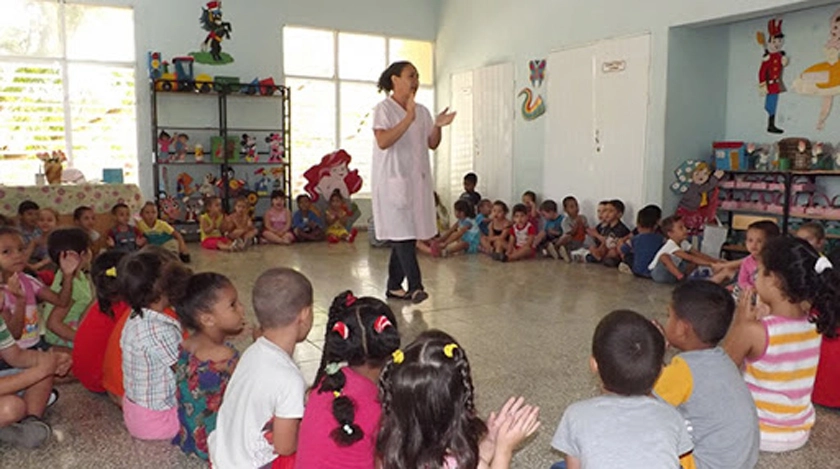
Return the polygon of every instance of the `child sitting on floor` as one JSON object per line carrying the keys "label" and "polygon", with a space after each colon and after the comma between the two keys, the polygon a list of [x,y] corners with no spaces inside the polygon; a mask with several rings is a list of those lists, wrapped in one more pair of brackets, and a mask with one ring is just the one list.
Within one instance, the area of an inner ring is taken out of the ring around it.
{"label": "child sitting on floor", "polygon": [[621,246],[620,251],[623,257],[623,261],[619,266],[619,270],[624,273],[631,273],[637,276],[647,278],[651,278],[651,271],[649,267],[655,256],[665,242],[665,238],[656,231],[659,225],[659,216],[661,212],[656,206],[648,206],[639,211],[637,215],[637,234],[626,243]]}
{"label": "child sitting on floor", "polygon": [[178,262],[156,252],[140,251],[129,255],[120,264],[117,270],[120,291],[131,308],[131,312],[123,330],[120,341],[125,394],[122,405],[124,422],[128,431],[133,437],[143,440],[170,440],[179,432],[175,375],[172,367],[176,364],[182,336],[180,323],[163,313],[171,304],[170,299],[175,298],[192,275],[191,271]]}
{"label": "child sitting on floor", "polygon": [[190,256],[183,237],[181,233],[176,230],[168,223],[158,217],[158,213],[157,206],[152,202],[146,202],[140,212],[141,218],[137,222],[137,227],[146,239],[148,244],[162,247],[178,255],[181,261],[185,263],[190,263]]}
{"label": "child sitting on floor", "polygon": [[489,232],[488,225],[491,219],[492,214],[493,202],[488,199],[482,199],[477,206],[476,215],[476,223],[479,227],[482,236],[488,236]]}
{"label": "child sitting on floor", "polygon": [[320,216],[312,207],[312,202],[310,197],[305,194],[301,194],[295,199],[299,210],[295,212],[292,219],[292,224],[296,241],[322,241],[325,239],[324,224]]}
{"label": "child sitting on floor", "polygon": [[38,227],[38,223],[40,215],[40,208],[37,203],[29,200],[25,200],[18,205],[18,227],[23,238],[27,256],[27,260],[30,258],[37,245],[37,241],[41,238],[43,233]]}
{"label": "child sitting on floor", "polygon": [[39,211],[38,227],[41,232],[41,236],[36,240],[34,249],[28,267],[31,271],[36,272],[41,279],[46,283],[51,284],[53,279],[56,265],[51,260],[48,253],[47,242],[49,235],[58,225],[59,214],[56,210],[49,208],[44,208]]}
{"label": "child sitting on floor", "polygon": [[339,190],[337,189],[330,195],[329,204],[326,210],[325,216],[328,227],[326,231],[327,241],[332,244],[337,243],[342,240],[353,243],[358,232],[356,228],[353,228],[348,232],[346,225],[348,220],[351,215]]}
{"label": "child sitting on floor", "polygon": [[128,314],[129,306],[120,299],[116,267],[126,254],[120,251],[108,251],[96,257],[91,268],[91,278],[96,294],[96,300],[87,311],[75,334],[72,354],[73,360],[72,373],[86,389],[96,393],[104,393],[106,390],[103,384],[104,364],[108,342],[117,322]]}
{"label": "child sitting on floor", "polygon": [[111,212],[114,218],[114,225],[108,233],[107,240],[107,246],[113,249],[129,252],[133,252],[146,245],[146,240],[142,233],[134,226],[130,225],[131,216],[129,207],[124,203],[118,203],[112,207]]}
{"label": "child sitting on floor", "polygon": [[[760,252],[755,288],[741,293],[735,319],[723,346],[738,367],[744,366],[743,375],[756,403],[761,434],[760,449],[764,451],[781,452],[796,450],[806,444],[815,421],[815,412],[811,399],[819,359],[821,336],[835,337],[840,316],[840,274],[828,258],[822,256],[806,241],[790,237],[780,237],[769,241]],[[755,303],[759,300],[766,311],[762,311]]]}
{"label": "child sitting on floor", "polygon": [[513,209],[513,224],[510,228],[509,234],[510,240],[507,244],[507,249],[505,253],[495,255],[494,259],[504,262],[521,260],[535,257],[536,252],[533,246],[535,237],[537,233],[537,227],[529,220],[528,209],[524,204],[516,204]]}
{"label": "child sitting on floor", "polygon": [[[695,252],[688,240],[688,232],[680,216],[675,215],[662,220],[661,226],[668,238],[665,243],[656,254],[648,267],[651,272],[651,278],[658,283],[676,283],[683,280],[694,272],[698,266],[705,266],[719,268],[720,261],[700,252]],[[723,275],[717,275],[711,279],[719,284],[722,279]]]}
{"label": "child sitting on floor", "polygon": [[174,305],[183,326],[194,333],[180,345],[177,361],[174,366],[180,430],[173,441],[184,453],[193,454],[204,460],[208,459],[207,435],[215,430],[217,416],[227,385],[239,358],[239,352],[224,340],[240,333],[245,328],[244,308],[238,297],[236,289],[228,278],[220,274],[208,272],[197,274],[191,277],[181,292],[173,299]]}
{"label": "child sitting on floor", "polygon": [[662,369],[665,350],[665,339],[653,323],[639,314],[628,310],[617,310],[605,316],[596,327],[592,341],[592,355],[589,361],[591,370],[600,376],[602,391],[601,396],[577,402],[567,407],[551,443],[552,447],[565,453],[565,463],[554,464],[551,469],[580,469],[584,461],[587,469],[614,469],[623,467],[646,468],[680,468],[679,458],[692,451],[693,445],[682,416],[672,407],[654,398],[650,394]]}
{"label": "child sitting on floor", "polygon": [[79,206],[74,210],[73,215],[74,224],[85,231],[91,239],[92,250],[95,256],[101,250],[101,234],[95,229],[96,219],[96,215],[93,209],[87,206]]}
{"label": "child sitting on floor", "polygon": [[719,344],[727,334],[736,306],[727,289],[713,283],[704,281],[689,281],[676,287],[672,293],[664,333],[668,343],[680,351],[663,370],[654,387],[654,392],[657,397],[677,408],[691,429],[690,433],[694,446],[694,452],[681,461],[683,468],[714,469],[720,468],[753,469],[758,461],[759,445],[759,427],[756,406],[739,370]]}
{"label": "child sitting on floor", "polygon": [[375,446],[381,412],[377,385],[382,368],[399,347],[400,337],[396,327],[396,319],[387,304],[373,297],[356,298],[349,290],[337,295],[330,307],[322,360],[307,402],[300,428],[296,466],[300,468],[320,468],[339,467],[347,469],[375,468]]}
{"label": "child sitting on floor", "polygon": [[758,265],[758,258],[764,246],[769,241],[782,235],[777,224],[771,221],[758,221],[749,225],[746,234],[746,247],[749,255],[741,261],[737,278],[737,286],[742,290],[755,287],[755,279],[757,275]]}
{"label": "child sitting on floor", "polygon": [[432,245],[433,255],[437,256],[439,255],[444,257],[464,251],[468,254],[473,254],[478,253],[480,244],[480,230],[475,220],[475,216],[473,207],[466,199],[460,199],[454,203],[454,211],[457,221],[446,231],[439,236],[441,240],[440,245]]}
{"label": "child sitting on floor", "polygon": [[265,213],[263,219],[264,223],[262,235],[262,239],[266,242],[274,244],[287,245],[292,244],[295,240],[295,235],[293,231],[293,217],[290,211],[286,206],[286,198],[285,193],[281,190],[275,190],[270,194],[271,205]]}
{"label": "child sitting on floor", "polygon": [[481,237],[480,243],[482,252],[490,255],[495,258],[498,254],[502,254],[506,252],[511,223],[507,218],[509,210],[507,204],[500,200],[498,200],[493,203],[490,220],[486,223],[488,234]]}
{"label": "child sitting on floor", "polygon": [[222,208],[221,199],[215,195],[206,199],[205,204],[205,212],[199,217],[201,247],[209,250],[238,251],[243,249],[244,245],[236,244],[223,235],[223,228],[227,230],[227,225]]}
{"label": "child sitting on floor", "polygon": [[598,227],[589,230],[589,235],[595,240],[595,244],[590,249],[590,256],[587,260],[591,262],[599,262],[608,267],[617,267],[620,262],[619,246],[631,237],[631,232],[621,220],[624,214],[625,206],[620,200],[614,199],[604,203],[600,216],[603,220]]}
{"label": "child sitting on floor", "polygon": [[[70,353],[75,339],[76,332],[86,312],[94,300],[94,292],[92,283],[87,273],[92,256],[89,238],[85,232],[78,228],[67,228],[54,231],[48,239],[49,256],[57,263],[62,252],[74,252],[81,258],[80,266],[72,278],[72,292],[70,304],[65,307],[47,305],[44,309],[44,318],[46,329],[44,337],[47,343],[65,352]],[[62,272],[58,272],[50,289],[56,293],[61,292],[64,276]]]}
{"label": "child sitting on floor", "polygon": [[[563,207],[566,214],[561,224],[563,234],[558,241],[560,256],[567,262],[571,262],[574,256],[582,262],[589,251],[585,249],[586,234],[588,229],[588,223],[586,217],[579,212],[579,206],[575,197],[568,196],[563,199]],[[570,255],[575,252],[575,256]]]}
{"label": "child sitting on floor", "polygon": [[822,224],[818,222],[807,222],[800,226],[795,233],[796,237],[806,240],[810,244],[819,252],[822,253],[825,248],[826,237],[825,230]]}
{"label": "child sitting on floor", "polygon": [[254,309],[262,334],[242,355],[228,385],[216,422],[216,430],[208,436],[209,453],[212,466],[218,468],[248,467],[261,469],[265,466],[289,468],[294,467],[294,457],[298,443],[298,430],[304,411],[306,385],[300,370],[292,358],[297,343],[304,341],[312,327],[313,313],[313,295],[312,286],[308,279],[297,271],[286,268],[276,268],[264,272],[255,282],[252,295]]}
{"label": "child sitting on floor", "polygon": [[236,197],[234,205],[234,211],[225,218],[227,230],[226,236],[231,242],[234,249],[245,249],[253,244],[258,232],[254,225],[250,209],[250,205],[248,201],[244,196]]}
{"label": "child sitting on floor", "polygon": [[514,449],[539,428],[539,408],[525,404],[523,399],[510,398],[500,410],[491,414],[486,423],[478,416],[475,403],[475,392],[466,351],[450,335],[438,330],[427,330],[403,350],[394,351],[390,362],[383,369],[379,383],[382,406],[381,426],[376,439],[376,458],[381,464],[380,469],[433,468],[485,468],[504,469],[509,468]]}
{"label": "child sitting on floor", "polygon": [[524,192],[521,198],[521,203],[525,205],[527,209],[528,213],[528,219],[535,227],[539,228],[540,217],[539,208],[537,201],[537,197],[535,192],[529,190]]}
{"label": "child sitting on floor", "polygon": [[559,245],[558,243],[563,233],[562,228],[563,217],[558,212],[558,208],[556,202],[552,200],[544,200],[540,206],[540,214],[543,220],[543,228],[537,235],[534,241],[534,248],[541,251],[544,257],[550,256],[556,260],[560,258]]}

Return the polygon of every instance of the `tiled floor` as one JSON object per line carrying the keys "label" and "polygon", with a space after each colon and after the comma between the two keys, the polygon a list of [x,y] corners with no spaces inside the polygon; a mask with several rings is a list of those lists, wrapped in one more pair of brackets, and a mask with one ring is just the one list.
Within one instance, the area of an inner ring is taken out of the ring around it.
{"label": "tiled floor", "polygon": [[[572,265],[546,260],[503,265],[475,255],[444,260],[420,259],[430,299],[418,307],[393,304],[405,342],[428,328],[440,328],[452,334],[461,342],[471,360],[479,407],[484,415],[501,404],[511,394],[521,394],[541,407],[543,428],[515,458],[514,468],[546,468],[559,457],[548,445],[565,407],[574,401],[595,395],[599,391],[596,379],[589,373],[587,361],[592,333],[599,319],[614,308],[629,308],[664,321],[668,289],[598,266]],[[60,437],[42,450],[26,451],[0,445],[0,468],[40,467],[63,468],[177,468],[206,467],[195,459],[187,458],[167,443],[150,443],[133,440],[123,428],[120,411],[106,399],[89,393],[77,384],[62,386],[62,398],[46,415]],[[267,267],[289,266],[302,270],[315,286],[316,323],[308,341],[300,345],[295,356],[310,380],[319,361],[327,309],[333,296],[344,289],[352,289],[356,295],[383,295],[389,250],[369,249],[362,235],[357,245],[302,245],[291,247],[259,247],[241,254],[194,252],[194,267],[198,270],[214,270],[230,275],[249,311],[251,282]],[[804,449],[786,455],[762,455],[759,468],[840,468],[840,412],[820,408],[811,440]]]}

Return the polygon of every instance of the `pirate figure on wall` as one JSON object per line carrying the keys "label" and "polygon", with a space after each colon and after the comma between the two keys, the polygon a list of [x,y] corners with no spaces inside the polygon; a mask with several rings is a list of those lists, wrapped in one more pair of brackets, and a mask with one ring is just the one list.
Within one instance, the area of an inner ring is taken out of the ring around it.
{"label": "pirate figure on wall", "polygon": [[202,52],[189,54],[195,57],[196,61],[200,63],[214,65],[220,65],[233,62],[233,58],[230,54],[222,52],[222,44],[223,39],[230,39],[232,28],[231,24],[222,20],[221,0],[214,0],[209,2],[202,9],[202,13],[200,19],[201,28],[208,33],[202,43]]}
{"label": "pirate figure on wall", "polygon": [[761,94],[765,97],[765,109],[768,115],[768,121],[767,132],[779,134],[784,132],[775,125],[776,112],[778,105],[779,94],[785,91],[782,81],[783,68],[788,64],[788,59],[782,49],[784,44],[784,36],[782,32],[782,20],[772,19],[768,23],[768,36],[766,40],[763,32],[757,32],[757,39],[760,45],[764,47],[764,53],[759,72],[759,86]]}

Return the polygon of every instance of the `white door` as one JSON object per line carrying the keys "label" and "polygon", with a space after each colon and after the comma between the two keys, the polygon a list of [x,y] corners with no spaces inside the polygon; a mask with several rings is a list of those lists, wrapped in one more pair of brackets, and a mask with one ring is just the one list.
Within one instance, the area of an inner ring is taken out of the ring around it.
{"label": "white door", "polygon": [[650,46],[649,34],[634,37],[604,41],[588,46],[560,51],[549,56],[547,142],[544,176],[544,190],[558,201],[568,194],[574,194],[581,203],[585,214],[593,214],[598,200],[619,198],[628,206],[625,221],[633,221],[633,212],[644,204],[645,162],[649,84]]}
{"label": "white door", "polygon": [[444,199],[447,209],[451,211],[452,205],[458,198],[463,191],[463,176],[467,173],[474,170],[474,160],[475,146],[473,126],[473,71],[453,74],[451,80],[451,109],[457,112],[456,117],[451,125],[449,161],[449,190],[447,194],[440,194]]}

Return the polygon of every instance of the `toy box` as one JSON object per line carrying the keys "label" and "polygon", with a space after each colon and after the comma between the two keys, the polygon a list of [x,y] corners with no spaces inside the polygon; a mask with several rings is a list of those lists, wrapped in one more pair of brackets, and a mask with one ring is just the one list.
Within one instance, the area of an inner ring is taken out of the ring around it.
{"label": "toy box", "polygon": [[749,160],[744,142],[728,141],[722,142],[714,142],[713,147],[716,169],[727,171],[744,171],[749,169]]}

